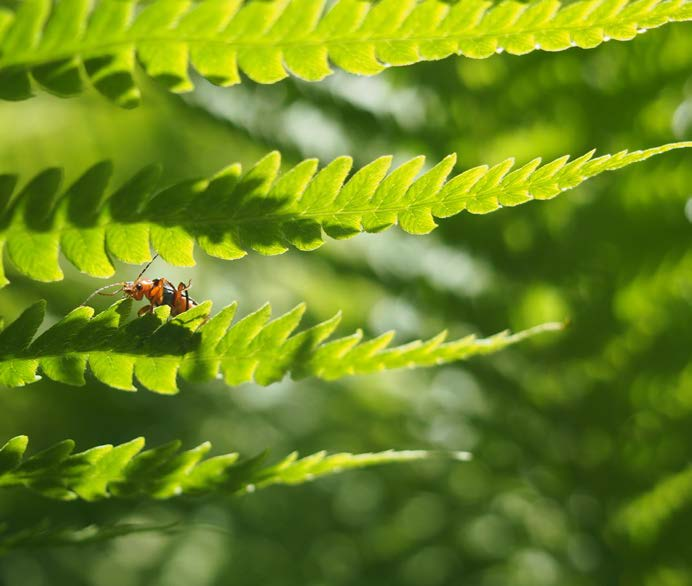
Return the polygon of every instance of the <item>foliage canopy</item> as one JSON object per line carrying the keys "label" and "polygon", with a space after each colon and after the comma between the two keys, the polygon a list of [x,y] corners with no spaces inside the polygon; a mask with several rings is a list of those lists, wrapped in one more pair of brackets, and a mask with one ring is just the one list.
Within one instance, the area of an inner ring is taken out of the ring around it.
{"label": "foliage canopy", "polygon": [[[0,294],[0,311],[10,323],[0,333],[0,379],[3,389],[0,428],[7,442],[0,457],[0,582],[94,583],[104,586],[141,582],[156,573],[162,583],[225,584],[240,577],[248,584],[296,586],[319,581],[374,586],[390,582],[443,586],[454,581],[571,586],[600,583],[664,586],[691,582],[686,537],[692,524],[690,306],[690,78],[692,46],[688,23],[692,16],[690,0],[462,1],[420,0],[0,0],[0,242],[6,255]],[[132,278],[132,266],[150,260],[154,248],[162,257],[147,275],[192,282],[200,307],[171,319],[166,306],[141,319],[129,319],[130,300],[98,312],[77,304],[98,286],[91,277]],[[219,499],[271,484],[293,484],[349,468],[414,460],[415,466],[345,475],[297,490],[263,490],[254,499]],[[445,342],[443,336],[390,348],[393,329],[406,340],[441,331],[494,333],[508,326],[515,333]],[[208,457],[209,441],[247,453],[300,451],[275,465],[234,454]],[[572,324],[559,335],[538,336],[506,352],[495,352],[566,319]],[[521,203],[551,198],[596,176],[579,194],[529,207]],[[472,449],[474,460],[460,465],[422,461],[468,455],[458,449]],[[26,437],[50,449],[26,457]],[[157,393],[103,392],[102,385],[117,389],[149,388]],[[613,174],[605,173],[662,153],[667,155]],[[245,385],[224,393],[214,387],[275,383],[269,390]],[[261,308],[235,322],[236,306]],[[104,543],[119,536],[129,541],[123,549]],[[330,339],[339,324],[354,335]],[[44,546],[28,560],[20,548]],[[79,453],[67,437],[92,448]]]}

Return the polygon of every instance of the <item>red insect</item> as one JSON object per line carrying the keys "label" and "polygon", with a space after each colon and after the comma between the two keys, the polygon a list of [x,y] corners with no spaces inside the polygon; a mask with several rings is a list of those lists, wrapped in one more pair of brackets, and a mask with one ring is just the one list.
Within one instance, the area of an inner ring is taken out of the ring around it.
{"label": "red insect", "polygon": [[[145,298],[150,302],[138,311],[138,316],[142,316],[152,311],[155,307],[166,305],[171,308],[170,316],[175,316],[188,310],[198,305],[196,301],[189,297],[190,282],[186,285],[181,282],[176,289],[171,282],[164,278],[150,279],[145,279],[141,277],[158,256],[157,253],[145,267],[134,281],[129,281],[107,285],[95,291],[81,304],[84,305],[97,294],[110,296],[115,295],[122,291],[127,296],[139,301]],[[113,286],[121,286],[117,291],[110,293],[102,293],[102,291]]]}

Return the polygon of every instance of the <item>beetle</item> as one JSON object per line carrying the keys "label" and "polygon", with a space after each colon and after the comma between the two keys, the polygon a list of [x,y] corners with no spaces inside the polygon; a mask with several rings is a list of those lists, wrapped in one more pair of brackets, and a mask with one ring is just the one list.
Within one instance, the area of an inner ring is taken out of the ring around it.
{"label": "beetle", "polygon": [[[140,273],[134,281],[127,281],[108,285],[94,291],[81,305],[85,305],[96,294],[111,296],[122,292],[126,296],[138,301],[146,298],[150,304],[143,306],[138,312],[138,316],[142,316],[153,311],[155,307],[166,305],[171,309],[171,317],[178,315],[198,305],[196,301],[190,297],[188,291],[192,281],[185,284],[181,282],[176,289],[171,282],[164,278],[148,279],[142,277],[146,271],[158,256],[157,253]],[[117,291],[110,293],[103,293],[104,290],[114,286],[121,286]]]}

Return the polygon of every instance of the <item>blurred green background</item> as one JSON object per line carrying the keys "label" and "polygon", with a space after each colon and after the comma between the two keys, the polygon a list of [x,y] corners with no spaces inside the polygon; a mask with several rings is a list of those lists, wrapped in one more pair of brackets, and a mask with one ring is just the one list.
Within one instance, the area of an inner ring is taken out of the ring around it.
{"label": "blurred green background", "polygon": [[[182,521],[185,530],[174,534],[140,534],[88,547],[17,551],[0,558],[0,584],[9,586],[80,585],[401,585],[562,586],[594,584],[669,586],[692,584],[692,481],[686,475],[692,431],[692,318],[692,166],[687,152],[674,153],[597,179],[557,199],[481,216],[463,215],[447,220],[429,237],[414,237],[395,231],[326,244],[320,251],[222,262],[197,252],[198,266],[186,270],[157,261],[150,273],[174,281],[192,279],[195,299],[212,299],[217,308],[238,299],[243,315],[269,300],[278,314],[305,299],[311,322],[344,310],[343,332],[362,325],[370,335],[396,327],[401,342],[449,328],[454,336],[470,332],[485,334],[569,317],[570,329],[473,362],[428,370],[395,372],[328,383],[311,381],[227,390],[221,384],[185,385],[177,397],[113,391],[93,381],[79,389],[44,380],[22,390],[1,390],[0,440],[28,433],[35,451],[70,436],[83,448],[146,436],[150,446],[180,437],[187,447],[211,439],[216,453],[238,450],[247,456],[269,447],[276,458],[293,450],[374,451],[392,448],[468,449],[476,458],[468,464],[431,463],[355,472],[296,488],[275,488],[241,499],[183,499],[170,502],[54,503],[18,490],[0,493],[0,518],[16,529],[50,518],[56,526]],[[169,181],[212,173],[234,160],[249,165],[272,149],[281,149],[287,165],[306,157],[351,154],[359,165],[391,152],[398,160],[425,153],[431,162],[457,151],[460,169],[515,156],[518,162],[581,154],[597,146],[601,154],[692,138],[692,37],[689,26],[672,25],[625,43],[607,43],[596,49],[421,64],[365,79],[340,73],[317,85],[296,81],[218,89],[198,79],[195,94],[173,97],[145,80],[144,106],[132,111],[120,111],[95,95],[64,101],[44,95],[20,104],[0,103],[0,172],[21,172],[24,181],[46,166],[64,166],[67,182],[99,159],[114,159],[117,183],[148,162],[162,162]],[[49,284],[32,283],[9,271],[12,283],[0,291],[0,314],[10,320],[37,298],[46,298],[53,320],[63,315],[104,282],[81,275],[64,261],[65,281]],[[634,506],[627,505],[673,478],[673,497],[661,490]],[[139,268],[120,265],[117,279],[134,278]]]}

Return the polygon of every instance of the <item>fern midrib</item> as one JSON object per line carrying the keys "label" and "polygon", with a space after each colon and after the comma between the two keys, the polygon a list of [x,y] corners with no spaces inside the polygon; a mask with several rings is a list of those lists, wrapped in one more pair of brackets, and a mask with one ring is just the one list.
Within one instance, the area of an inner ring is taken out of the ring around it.
{"label": "fern midrib", "polygon": [[[13,487],[37,479],[44,480],[57,479],[61,481],[59,484],[64,488],[71,490],[65,481],[75,480],[67,476],[61,476],[49,475],[45,473],[45,469],[40,470],[38,474],[31,472],[26,472],[22,474],[23,470],[19,469],[20,470],[12,470],[0,475],[0,487]],[[98,460],[97,462],[93,465],[98,465]],[[115,479],[116,482],[120,479]],[[78,480],[82,478],[79,476]],[[54,473],[56,470],[52,470]]]}
{"label": "fern midrib", "polygon": [[[265,37],[248,40],[226,40],[213,37],[199,37],[180,35],[168,35],[160,33],[148,36],[130,35],[115,41],[88,44],[74,43],[63,47],[59,50],[43,51],[39,48],[25,53],[28,57],[19,54],[14,58],[0,59],[0,68],[19,66],[30,67],[79,56],[86,57],[107,54],[111,51],[150,42],[172,42],[190,45],[215,45],[240,49],[266,48],[277,49],[328,47],[335,45],[384,44],[407,42],[428,42],[494,39],[500,36],[517,36],[542,33],[573,33],[615,24],[624,25],[635,25],[640,17],[650,17],[651,13],[643,15],[639,14],[624,22],[619,22],[617,18],[618,14],[591,24],[500,29],[482,33],[471,31],[460,33],[429,34],[400,37],[389,36],[355,37],[346,37],[339,39],[324,39],[276,40]],[[665,22],[676,21],[675,14],[668,14]],[[674,6],[666,7],[672,11],[680,7],[684,2],[677,2]]]}
{"label": "fern midrib", "polygon": [[[0,357],[0,363],[12,363],[17,360],[30,361],[39,361],[46,358],[61,358],[71,355],[78,355],[88,359],[92,353],[113,353],[120,356],[136,359],[141,358],[155,359],[156,361],[181,363],[185,359],[200,363],[218,362],[229,358],[244,360],[251,359],[260,359],[269,351],[266,347],[255,349],[244,354],[238,352],[247,351],[247,346],[242,349],[235,347],[230,348],[225,352],[208,357],[190,352],[178,355],[149,355],[95,348],[91,350],[80,351],[70,350],[60,353],[42,353],[36,356],[8,356]],[[535,334],[546,331],[554,331],[563,327],[557,323],[551,322],[538,325],[528,329],[513,333],[503,331],[488,337],[480,338],[472,334],[451,342],[442,342],[430,349],[431,351],[457,344],[463,340],[466,344],[463,348],[467,350],[480,350],[492,345],[505,346],[511,345]],[[416,340],[402,345],[382,348],[369,355],[364,355],[354,364],[396,351],[408,346],[410,350],[417,350],[426,341]],[[278,351],[292,341],[295,336],[291,336],[282,343],[268,349],[272,351]],[[344,337],[326,341],[312,349],[313,353],[328,344],[344,339]],[[249,343],[250,344],[257,338],[253,338]],[[412,344],[418,344],[415,348]]]}
{"label": "fern midrib", "polygon": [[[335,217],[362,216],[369,214],[380,214],[393,213],[398,215],[411,209],[431,208],[437,205],[454,203],[462,201],[473,201],[477,202],[500,196],[507,191],[499,187],[495,187],[473,194],[447,198],[441,200],[434,197],[402,205],[376,206],[365,208],[343,208],[339,210],[332,210],[326,207],[319,210],[292,210],[288,209],[282,212],[274,212],[258,215],[238,215],[223,217],[217,215],[191,220],[186,220],[175,226],[186,228],[202,227],[213,225],[225,225],[230,226],[237,225],[263,223],[275,221],[281,223],[289,219],[312,219],[317,221]],[[54,234],[81,233],[84,229],[105,228],[112,226],[124,226],[136,224],[150,224],[167,226],[164,224],[157,224],[155,220],[143,218],[127,222],[114,221],[108,214],[102,216],[102,220],[90,226],[80,227],[69,224],[55,227],[45,231]],[[27,230],[24,223],[11,225],[6,231],[0,231],[0,240],[10,237],[12,233],[34,234],[34,231]],[[526,190],[529,201],[535,199],[530,186],[518,189]],[[586,181],[590,176],[581,177],[580,183]],[[498,207],[502,207],[502,203],[498,203]],[[543,181],[550,181],[549,177]],[[184,218],[183,213],[179,217]]]}
{"label": "fern midrib", "polygon": [[[196,363],[209,363],[223,361],[228,359],[241,360],[262,360],[265,354],[275,355],[294,338],[290,336],[286,341],[272,348],[263,348],[247,351],[247,347],[243,349],[233,347],[222,353],[211,356],[197,355],[193,352],[176,355],[149,355],[95,348],[91,350],[82,351],[70,350],[60,353],[42,353],[36,356],[10,356],[0,357],[0,363],[8,363],[11,367],[15,361],[22,361],[39,362],[44,359],[55,358],[62,358],[72,355],[77,355],[88,360],[91,354],[98,353],[111,353],[136,360],[142,358],[151,359],[160,362],[171,362],[181,365],[184,360],[192,360]],[[447,343],[442,342],[430,350],[433,351],[466,339],[467,343],[463,348],[470,351],[481,350],[492,344],[503,345],[510,345],[523,339],[537,332],[551,329],[554,324],[543,324],[527,330],[511,334],[504,332],[485,338],[479,338],[473,335]],[[417,340],[402,345],[382,348],[371,354],[361,356],[348,366],[356,366],[361,363],[401,350],[405,346],[410,346],[410,350],[417,350],[425,341]],[[312,355],[325,345],[344,339],[336,338],[325,342],[312,349]],[[308,364],[309,360],[301,361],[301,365]],[[292,372],[293,368],[287,368],[287,373]],[[418,344],[415,348],[412,344]]]}
{"label": "fern midrib", "polygon": [[[189,227],[216,225],[234,225],[251,224],[263,222],[280,221],[293,218],[321,220],[331,217],[362,216],[367,214],[390,213],[399,214],[413,209],[428,208],[445,203],[452,203],[467,200],[479,201],[498,196],[506,191],[500,188],[493,188],[477,194],[461,196],[440,200],[433,197],[428,199],[396,206],[376,206],[365,208],[352,208],[337,210],[326,208],[319,210],[287,210],[283,212],[275,212],[258,215],[244,215],[230,216],[221,218],[217,215],[191,220],[186,220],[177,226],[184,228]],[[124,226],[136,224],[153,224],[166,226],[166,224],[157,224],[155,219],[142,218],[127,222],[114,221],[108,214],[102,216],[102,220],[89,226],[79,227],[70,224],[54,227],[41,233],[63,234],[72,233],[79,233],[85,230],[96,228],[107,228],[111,226]],[[10,237],[12,233],[33,234],[33,230],[27,230],[23,223],[13,223],[6,231],[0,231],[0,240]],[[530,188],[526,188],[528,192],[527,197],[535,199],[530,192]],[[181,219],[186,217],[181,213]]]}
{"label": "fern midrib", "polygon": [[[280,224],[290,219],[312,219],[321,225],[329,218],[391,213],[396,215],[395,223],[400,214],[411,210],[461,202],[478,202],[498,198],[497,209],[504,206],[498,199],[505,193],[525,192],[526,202],[537,199],[533,192],[538,186],[547,185],[562,192],[573,189],[590,179],[604,173],[647,160],[651,157],[673,150],[692,147],[692,141],[683,141],[645,150],[617,153],[624,156],[645,155],[640,159],[623,164],[615,155],[609,155],[609,165],[591,170],[573,169],[566,173],[567,166],[555,170],[552,175],[533,180],[533,174],[525,179],[525,183],[503,185],[504,177],[499,179],[495,185],[483,188],[474,193],[475,185],[471,185],[461,196],[439,198],[442,187],[425,199],[414,201],[405,201],[405,194],[399,197],[397,206],[377,204],[367,207],[351,208],[348,200],[340,210],[327,208],[302,210],[297,208],[301,202],[300,198],[287,202],[282,210],[252,215],[234,214],[222,217],[214,210],[214,216],[188,218],[184,210],[175,216],[163,217],[159,223],[156,217],[134,218],[130,221],[117,221],[110,216],[107,206],[99,212],[97,220],[89,226],[76,226],[69,223],[69,218],[58,221],[50,229],[41,231],[28,229],[22,218],[14,222],[6,218],[5,223],[9,226],[4,230],[0,230],[0,244],[15,234],[25,234],[48,233],[58,235],[80,233],[84,230],[141,224],[168,227],[169,223],[180,218],[180,222],[169,225],[183,229],[216,225],[231,226],[275,221]],[[250,205],[270,200],[271,192],[265,196],[250,200]],[[14,207],[19,213],[24,211],[20,208]],[[463,174],[448,180],[446,184]],[[462,208],[456,213],[460,213],[467,208]],[[477,181],[483,181],[484,175]],[[540,168],[533,172],[539,173]]]}
{"label": "fern midrib", "polygon": [[[89,463],[89,471],[84,475],[80,475],[70,476],[66,474],[58,474],[62,471],[56,467],[66,464],[70,456],[58,463],[55,468],[50,469],[42,468],[35,472],[25,472],[20,468],[16,470],[10,470],[4,474],[0,474],[0,487],[13,487],[37,480],[41,481],[52,480],[57,481],[57,485],[76,494],[75,489],[80,483],[91,479],[87,476],[94,468],[98,467],[101,459],[109,454],[105,454],[102,458],[96,461]],[[107,485],[112,485],[123,482],[127,482],[128,476],[122,472],[116,476],[109,476],[107,480]],[[184,484],[186,478],[181,478],[180,484]],[[250,481],[244,481],[243,484],[247,484]],[[72,454],[72,456],[80,454]]]}
{"label": "fern midrib", "polygon": [[[179,365],[184,360],[192,360],[196,363],[208,363],[222,361],[227,359],[242,360],[261,360],[268,351],[265,349],[253,351],[246,354],[239,353],[237,347],[212,357],[196,356],[191,353],[176,355],[151,355],[114,351],[110,349],[96,349],[85,351],[69,351],[61,353],[46,353],[36,357],[26,356],[0,357],[0,363],[9,363],[11,366],[14,361],[34,361],[39,362],[43,359],[54,358],[62,358],[72,355],[77,355],[87,359],[94,353],[112,353],[118,356],[136,359],[144,358],[155,360],[159,362],[174,362]],[[401,348],[395,346],[378,350],[373,354],[362,357],[358,360],[349,365],[353,366],[362,362]],[[487,339],[475,339],[469,342],[468,349],[482,348],[487,345]],[[313,349],[313,353],[323,346],[321,345]],[[342,338],[337,338],[326,343],[337,341]],[[435,349],[442,347],[446,344],[439,344]],[[270,350],[280,350],[282,346]],[[291,372],[293,368],[289,368],[286,372]],[[512,338],[509,336],[502,341]]]}

